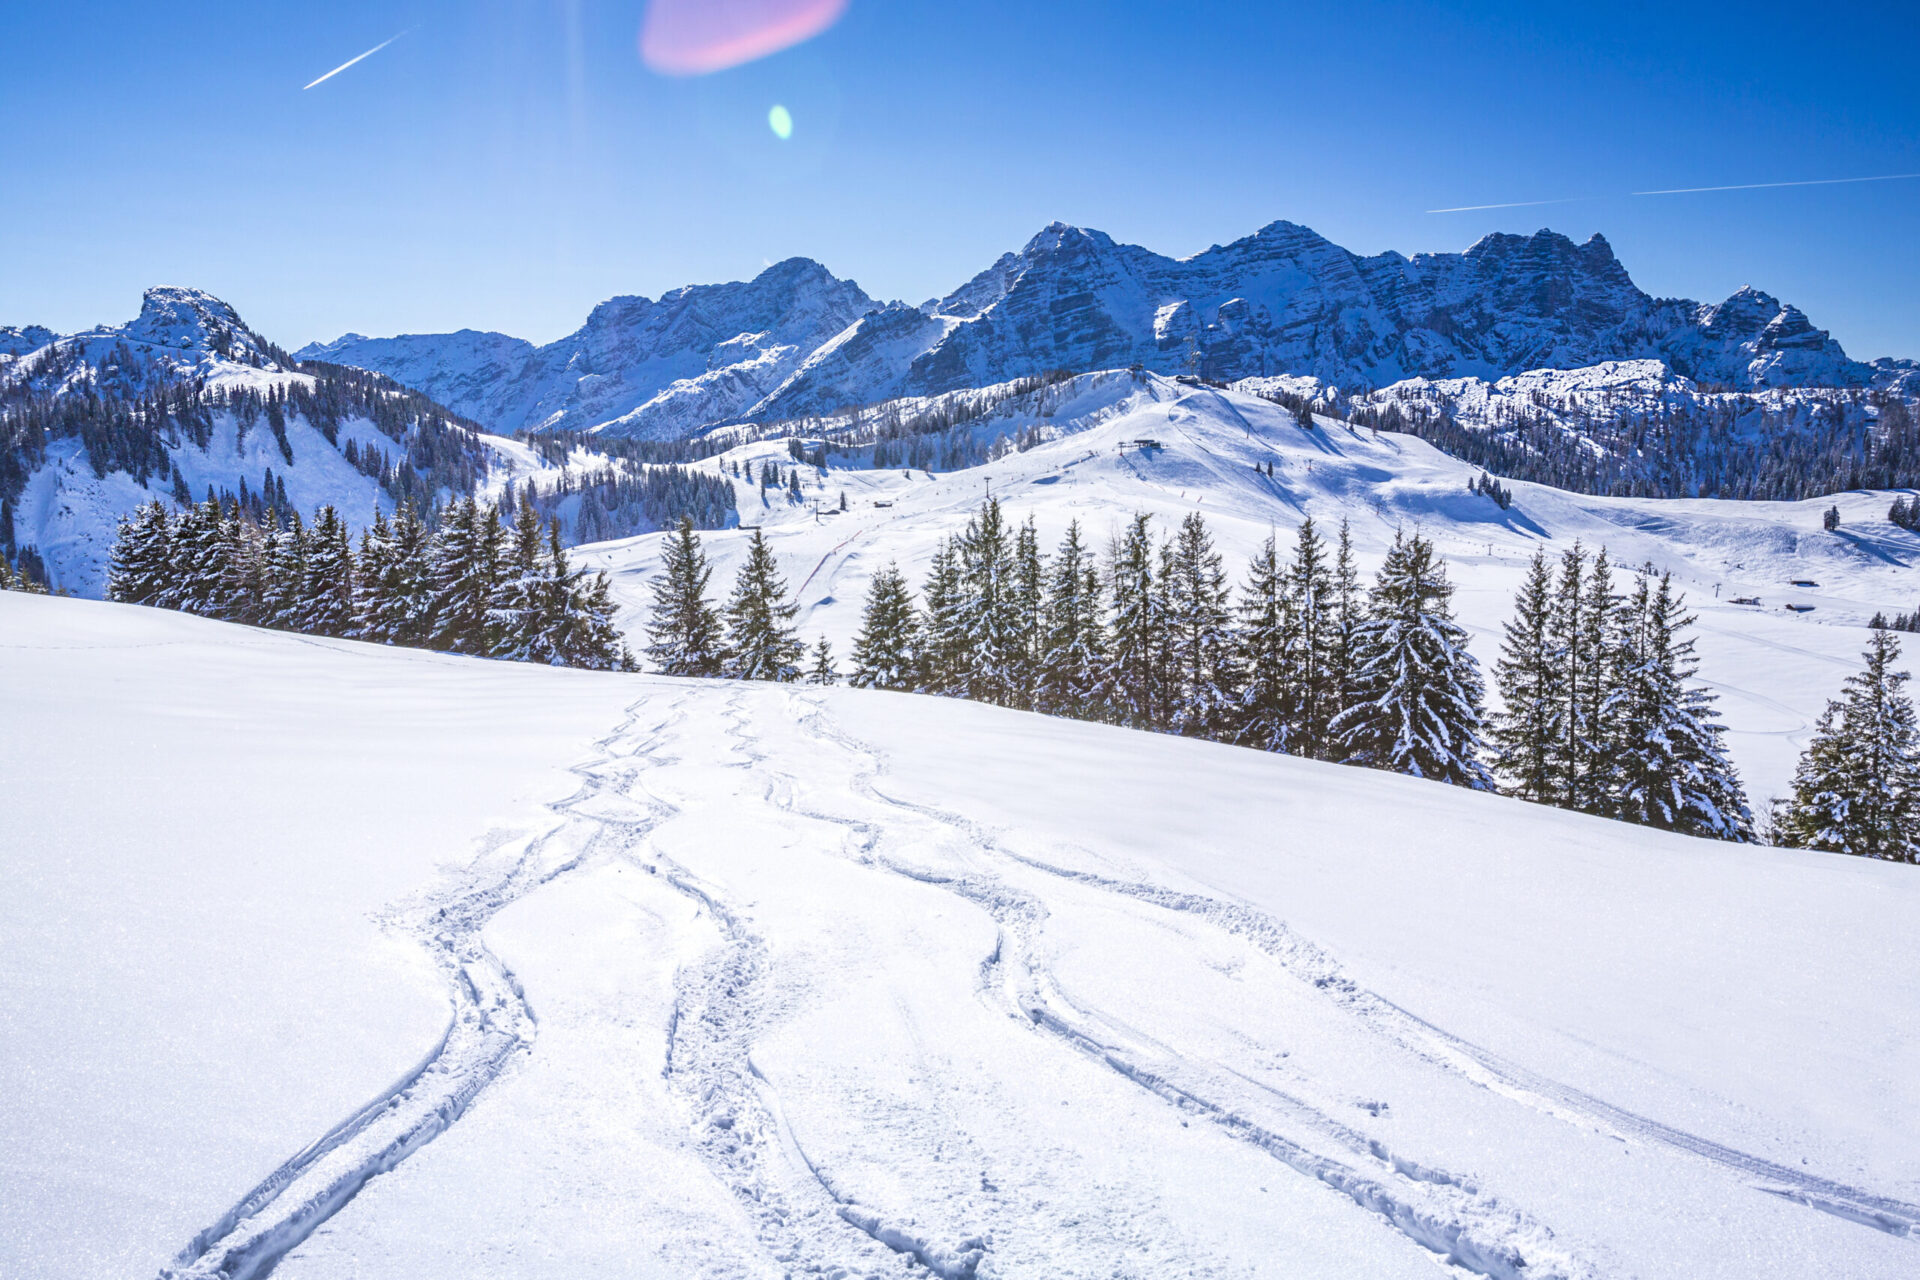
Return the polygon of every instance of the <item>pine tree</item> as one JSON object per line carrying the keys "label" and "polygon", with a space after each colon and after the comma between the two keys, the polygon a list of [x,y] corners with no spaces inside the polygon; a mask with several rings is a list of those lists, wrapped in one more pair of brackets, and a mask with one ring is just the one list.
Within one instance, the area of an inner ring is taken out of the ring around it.
{"label": "pine tree", "polygon": [[1021,650],[1022,631],[1015,565],[998,499],[988,498],[957,540],[957,594],[954,604],[954,662],[950,691],[957,696],[1004,706],[1017,705],[1021,699],[1020,681],[1026,666]]}
{"label": "pine tree", "polygon": [[853,646],[854,669],[849,681],[854,687],[905,690],[914,689],[918,683],[919,622],[907,583],[897,566],[891,563],[871,580],[864,607],[861,630]]}
{"label": "pine tree", "polygon": [[559,577],[564,566],[546,553],[546,531],[532,502],[519,504],[488,610],[489,656],[505,660],[555,663],[556,657],[548,638],[565,613],[567,598]]}
{"label": "pine tree", "polygon": [[733,593],[726,609],[729,653],[723,673],[732,678],[789,682],[797,679],[804,648],[789,624],[798,613],[798,605],[787,600],[787,588],[762,531],[755,529],[750,540],[747,558],[737,575]]}
{"label": "pine tree", "polygon": [[433,603],[427,626],[427,647],[446,652],[485,654],[492,649],[490,611],[500,570],[500,528],[494,507],[465,496],[446,509],[428,552],[428,578]]}
{"label": "pine tree", "polygon": [[1012,554],[1010,589],[1010,611],[1013,628],[1010,663],[1010,695],[1008,705],[1024,709],[1033,708],[1037,689],[1044,622],[1045,576],[1044,558],[1039,549],[1037,527],[1030,516],[1016,532]]}
{"label": "pine tree", "polygon": [[[1360,587],[1358,567],[1353,552],[1349,522],[1343,518],[1336,544],[1336,555],[1332,575],[1332,628],[1329,648],[1328,687],[1333,692],[1334,702],[1328,713],[1328,725],[1356,699],[1358,664],[1357,641],[1359,629],[1365,617],[1365,600]],[[1331,744],[1326,758],[1333,758],[1338,749]]]}
{"label": "pine tree", "polygon": [[961,617],[964,599],[958,550],[953,539],[944,539],[936,549],[922,593],[924,614],[918,663],[918,688],[924,692],[954,696],[963,685],[967,643]]}
{"label": "pine tree", "polygon": [[1616,758],[1611,748],[1620,740],[1621,730],[1615,720],[1612,694],[1618,683],[1627,648],[1620,638],[1628,622],[1614,594],[1614,582],[1607,553],[1604,546],[1596,555],[1586,576],[1585,595],[1578,618],[1580,633],[1577,648],[1584,660],[1572,674],[1571,687],[1576,704],[1573,721],[1584,727],[1572,761],[1569,803],[1575,809],[1603,816],[1617,816],[1620,808]]}
{"label": "pine tree", "polygon": [[707,563],[690,517],[682,517],[677,530],[663,541],[663,568],[652,584],[651,616],[647,625],[649,640],[646,657],[661,674],[681,676],[719,676],[725,659],[720,618],[705,594],[713,571]]}
{"label": "pine tree", "polygon": [[230,544],[225,517],[217,501],[210,496],[205,502],[183,509],[173,522],[169,543],[168,588],[158,600],[163,606],[205,616],[220,617],[226,604],[224,585],[226,581]]}
{"label": "pine tree", "polygon": [[638,666],[613,621],[618,609],[612,599],[610,581],[606,572],[572,568],[562,546],[558,521],[549,521],[547,528],[547,552],[548,570],[544,576],[551,603],[541,612],[548,626],[529,647],[526,661],[604,671],[635,671]]}
{"label": "pine tree", "polygon": [[1100,582],[1077,520],[1072,522],[1052,561],[1044,605],[1036,684],[1036,708],[1052,714],[1088,719],[1104,718],[1101,691],[1105,658],[1102,641]]}
{"label": "pine tree", "polygon": [[107,599],[125,603],[147,605],[156,604],[165,591],[168,579],[171,529],[165,507],[157,499],[139,508],[131,518],[122,517],[110,559],[107,586]]}
{"label": "pine tree", "polygon": [[1300,525],[1293,561],[1287,570],[1284,585],[1287,607],[1283,613],[1285,654],[1283,702],[1288,726],[1289,752],[1324,759],[1330,752],[1330,724],[1341,699],[1333,678],[1339,636],[1334,574],[1326,562],[1326,549],[1309,516]]}
{"label": "pine tree", "polygon": [[1285,572],[1279,561],[1275,539],[1270,535],[1251,563],[1241,594],[1235,638],[1240,686],[1234,717],[1234,741],[1261,750],[1283,752],[1291,749],[1293,724],[1289,712],[1288,636],[1291,630]]}
{"label": "pine tree", "polygon": [[1357,701],[1335,720],[1332,731],[1345,761],[1482,790],[1493,790],[1493,782],[1480,760],[1483,683],[1463,629],[1452,620],[1449,603],[1453,589],[1430,541],[1398,534],[1371,592],[1368,617],[1357,632]]}
{"label": "pine tree", "polygon": [[1614,735],[1608,749],[1611,776],[1615,779],[1615,815],[1623,820],[1699,836],[1740,841],[1753,840],[1753,819],[1738,776],[1725,751],[1722,726],[1715,721],[1712,694],[1689,683],[1696,673],[1692,640],[1682,634],[1692,623],[1666,574],[1654,589],[1647,574],[1641,574],[1628,605],[1620,611],[1624,623],[1615,681],[1605,713]]}
{"label": "pine tree", "polygon": [[1171,548],[1165,587],[1168,652],[1166,671],[1170,729],[1189,736],[1209,737],[1226,730],[1233,701],[1233,640],[1229,622],[1228,593],[1222,562],[1200,513],[1192,512],[1184,518]]}
{"label": "pine tree", "polygon": [[390,523],[378,515],[373,529],[363,538],[361,560],[355,571],[355,603],[357,635],[370,642],[421,648],[429,642],[428,625],[433,605],[429,560],[432,538],[425,522],[411,503],[401,503]]}
{"label": "pine tree", "polygon": [[260,625],[283,630],[291,630],[297,627],[303,585],[306,581],[307,533],[298,511],[290,511],[286,529],[279,528],[276,514],[270,509],[261,551],[266,588],[260,611]]}
{"label": "pine tree", "polygon": [[1505,709],[1494,718],[1490,736],[1496,771],[1509,781],[1507,793],[1542,803],[1561,805],[1566,799],[1558,729],[1565,693],[1561,685],[1564,675],[1552,630],[1554,591],[1551,570],[1544,552],[1537,552],[1529,567],[1528,576],[1516,596],[1513,617],[1506,623],[1501,655],[1495,665],[1495,676]]}
{"label": "pine tree", "polygon": [[1162,585],[1156,575],[1150,516],[1143,513],[1134,515],[1125,533],[1115,539],[1110,549],[1105,577],[1111,600],[1107,644],[1108,663],[1103,695],[1120,722],[1133,728],[1165,728],[1165,650],[1168,627]]}
{"label": "pine tree", "polygon": [[352,557],[345,525],[333,507],[325,504],[318,509],[308,535],[303,577],[290,629],[312,635],[349,636],[353,622]]}
{"label": "pine tree", "polygon": [[829,641],[821,635],[812,651],[812,663],[807,675],[807,682],[819,686],[829,686],[838,683],[838,673]]}
{"label": "pine tree", "polygon": [[1847,678],[1840,699],[1830,701],[1797,768],[1790,797],[1776,808],[1773,825],[1775,842],[1791,846],[1907,862],[1920,862],[1920,735],[1912,702],[1905,690],[1909,673],[1893,670],[1901,649],[1891,630],[1873,630],[1863,670]]}

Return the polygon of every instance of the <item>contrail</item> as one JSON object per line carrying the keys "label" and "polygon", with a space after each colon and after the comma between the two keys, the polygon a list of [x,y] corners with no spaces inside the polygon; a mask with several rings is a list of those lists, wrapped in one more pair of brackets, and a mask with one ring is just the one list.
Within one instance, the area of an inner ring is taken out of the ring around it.
{"label": "contrail", "polygon": [[1634,192],[1634,196],[1646,196],[1713,192],[1769,188],[1793,187],[1872,182],[1920,178],[1920,173],[1901,174],[1832,179],[1742,184]]}
{"label": "contrail", "polygon": [[1501,203],[1431,209],[1425,212],[1432,214],[1536,206],[1575,202],[1595,197],[1572,197],[1556,199]]}
{"label": "contrail", "polygon": [[339,74],[357,63],[384,49],[415,28],[409,28],[360,54],[321,76],[304,86],[302,91],[308,90]]}

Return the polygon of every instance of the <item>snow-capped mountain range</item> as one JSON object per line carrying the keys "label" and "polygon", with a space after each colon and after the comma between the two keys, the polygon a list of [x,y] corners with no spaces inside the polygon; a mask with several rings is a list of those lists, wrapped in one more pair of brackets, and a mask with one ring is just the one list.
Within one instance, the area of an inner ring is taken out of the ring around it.
{"label": "snow-capped mountain range", "polygon": [[745,283],[685,287],[658,300],[618,297],[596,308],[580,331],[542,348],[504,335],[473,332],[374,339],[351,334],[297,353],[384,372],[498,431],[582,429],[653,438],[675,438],[712,423],[810,416],[899,396],[940,393],[1060,369],[1084,371],[1133,365],[1218,379],[1300,374],[1349,391],[1371,390],[1410,378],[1500,378],[1538,369],[1576,369],[1614,360],[1654,360],[1693,382],[1745,390],[1808,386],[1920,388],[1911,361],[1857,362],[1798,309],[1750,287],[1717,304],[1653,297],[1637,287],[1601,235],[1579,244],[1556,232],[1487,236],[1463,253],[1355,255],[1304,227],[1280,220],[1240,240],[1180,260],[1116,241],[1102,232],[1055,223],[940,300],[880,304],[810,259],[789,259]]}

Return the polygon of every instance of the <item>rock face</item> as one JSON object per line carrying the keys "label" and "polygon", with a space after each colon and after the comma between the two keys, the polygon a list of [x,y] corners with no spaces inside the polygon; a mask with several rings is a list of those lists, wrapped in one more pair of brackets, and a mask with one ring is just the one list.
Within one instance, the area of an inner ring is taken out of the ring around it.
{"label": "rock face", "polygon": [[1809,386],[1840,387],[1913,382],[1911,365],[1857,363],[1797,309],[1750,288],[1717,305],[1651,297],[1636,286],[1601,235],[1579,244],[1555,232],[1488,236],[1461,254],[1356,256],[1302,226],[1283,221],[1186,259],[1169,258],[1094,231],[1055,223],[945,297],[915,307],[875,302],[806,258],[784,261],[750,282],[681,289],[657,301],[620,297],[599,306],[579,332],[541,349],[502,335],[470,332],[370,340],[354,335],[298,353],[382,371],[499,430],[585,428],[661,438],[718,422],[796,417],[905,394],[937,393],[1060,369],[1089,370],[1139,364],[1161,373],[1194,372],[1218,379],[1302,374],[1358,392],[1413,378],[1504,377],[1539,368],[1575,369],[1615,360],[1656,360],[1697,383],[1748,390]]}
{"label": "rock face", "polygon": [[541,348],[503,334],[471,332],[372,339],[354,335],[301,349],[297,357],[363,366],[425,391],[448,407],[502,432],[605,427],[614,433],[671,438],[708,423],[742,415],[775,390],[817,350],[876,305],[854,282],[838,279],[812,260],[795,258],[773,265],[750,282],[684,287],[658,299],[619,296],[597,306],[579,331]]}

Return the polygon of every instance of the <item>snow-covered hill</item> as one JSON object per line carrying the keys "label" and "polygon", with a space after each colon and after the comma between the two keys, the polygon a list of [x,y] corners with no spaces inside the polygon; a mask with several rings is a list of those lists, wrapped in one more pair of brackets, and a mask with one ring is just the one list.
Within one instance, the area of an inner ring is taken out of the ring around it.
{"label": "snow-covered hill", "polygon": [[[1032,515],[1049,550],[1076,518],[1097,549],[1131,512],[1151,512],[1165,535],[1191,510],[1205,515],[1235,577],[1268,535],[1288,544],[1305,515],[1329,534],[1348,518],[1363,565],[1370,574],[1399,528],[1417,528],[1436,543],[1460,588],[1455,601],[1483,665],[1490,665],[1525,563],[1539,549],[1556,556],[1576,541],[1608,549],[1616,565],[1671,569],[1698,614],[1704,677],[1719,690],[1734,752],[1756,803],[1781,793],[1813,721],[1857,661],[1871,615],[1920,607],[1920,536],[1886,522],[1891,493],[1861,493],[1799,503],[1597,498],[1515,481],[1509,510],[1467,490],[1477,471],[1410,436],[1357,430],[1325,417],[1304,431],[1290,412],[1254,395],[1117,371],[1077,378],[1001,401],[990,414],[928,438],[935,469],[870,468],[873,446],[833,454],[826,469],[801,465],[803,501],[734,478],[743,529],[705,535],[720,592],[730,582],[752,526],[764,527],[800,600],[802,636],[826,635],[843,657],[849,652],[869,579],[894,560],[918,586],[940,539],[958,532],[990,491],[1016,522]],[[642,628],[661,539],[651,536],[584,548],[582,559],[610,571],[629,632]],[[699,466],[719,476],[794,465],[784,439],[739,447]],[[977,467],[948,471],[940,458],[963,449],[989,453],[998,439],[1005,455]],[[1831,501],[1843,512],[1840,530],[1824,532],[1821,515]]]}
{"label": "snow-covered hill", "polygon": [[[149,609],[1,593],[0,980],[0,1273],[23,1280],[275,1274],[276,1278],[966,1276],[978,1280],[1152,1277],[1910,1277],[1920,1243],[1920,1012],[1907,945],[1920,929],[1920,879],[1902,865],[1692,840],[1365,770],[909,695],[591,675],[270,634]],[[1217,403],[1161,398],[1164,468],[1098,450],[1045,489],[1133,465],[1143,494],[1237,460],[1193,449]],[[1394,442],[1327,441],[1327,483],[1376,484],[1385,508],[1447,505],[1436,485],[1363,473],[1392,460]],[[1304,451],[1287,449],[1275,485],[1305,499]],[[1757,689],[1778,687],[1765,664],[1732,674]]]}
{"label": "snow-covered hill", "polygon": [[815,415],[895,397],[973,388],[1062,368],[1078,372],[1137,364],[1165,374],[1189,370],[1216,379],[1304,375],[1354,392],[1417,378],[1505,377],[1536,369],[1574,369],[1617,360],[1657,360],[1685,379],[1740,389],[1893,386],[1920,392],[1910,362],[1858,363],[1796,308],[1750,287],[1717,304],[1651,297],[1636,286],[1600,235],[1580,245],[1555,232],[1488,236],[1462,253],[1358,256],[1284,220],[1227,245],[1177,260],[1087,229],[1054,223],[941,300],[878,306],[856,287],[804,258],[782,262],[749,283],[687,287],[659,301],[619,297],[597,308],[581,331],[545,348],[474,331],[383,339],[350,335],[299,353],[382,371],[503,432],[560,427],[664,438],[717,422]]}

